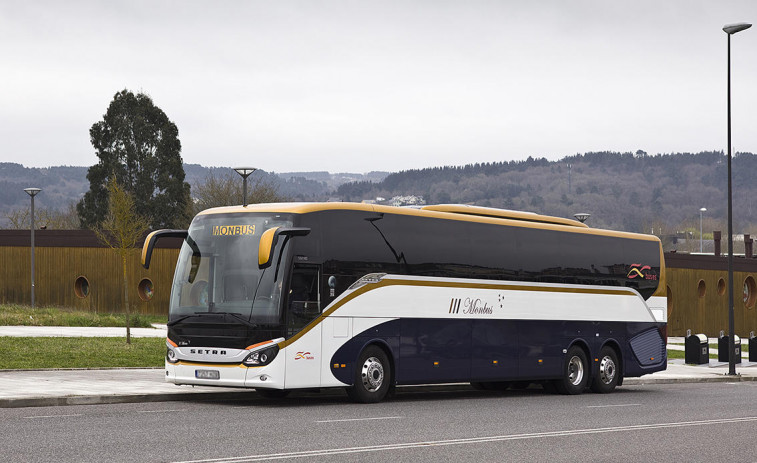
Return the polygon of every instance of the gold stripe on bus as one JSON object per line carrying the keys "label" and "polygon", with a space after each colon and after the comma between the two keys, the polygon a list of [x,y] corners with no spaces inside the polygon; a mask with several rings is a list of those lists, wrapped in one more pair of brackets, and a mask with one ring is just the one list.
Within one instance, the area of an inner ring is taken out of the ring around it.
{"label": "gold stripe on bus", "polygon": [[664,252],[662,247],[660,247],[660,270],[658,278],[658,286],[652,296],[667,297],[666,269],[664,262]]}
{"label": "gold stripe on bus", "polygon": [[384,279],[377,283],[371,283],[364,285],[333,305],[317,317],[299,332],[287,340],[278,343],[279,348],[283,349],[303,336],[339,308],[355,298],[369,291],[390,286],[425,286],[470,289],[486,289],[559,293],[588,294],[634,296],[638,294],[632,290],[627,288],[607,289],[556,287],[547,287],[531,285],[517,284],[508,285],[500,284],[452,282],[436,281],[409,280]]}
{"label": "gold stripe on bus", "polygon": [[172,364],[178,366],[196,366],[201,367],[224,368],[252,368],[254,367],[249,367],[242,364],[227,364],[211,363],[197,362],[185,360],[181,360],[176,363]]}

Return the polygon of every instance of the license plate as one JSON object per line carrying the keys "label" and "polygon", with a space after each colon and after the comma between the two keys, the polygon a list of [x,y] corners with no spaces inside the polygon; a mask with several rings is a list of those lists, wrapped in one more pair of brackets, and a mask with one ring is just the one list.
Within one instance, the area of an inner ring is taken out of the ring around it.
{"label": "license plate", "polygon": [[220,372],[217,370],[195,370],[195,377],[199,379],[211,379],[216,380],[220,378]]}

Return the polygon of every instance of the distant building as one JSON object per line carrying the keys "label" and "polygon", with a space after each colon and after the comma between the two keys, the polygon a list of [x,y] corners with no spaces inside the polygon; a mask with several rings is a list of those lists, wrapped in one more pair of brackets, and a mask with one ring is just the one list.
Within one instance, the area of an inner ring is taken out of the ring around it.
{"label": "distant building", "polygon": [[396,207],[407,206],[418,206],[425,205],[426,203],[422,196],[409,195],[405,196],[395,196],[389,200],[389,204]]}

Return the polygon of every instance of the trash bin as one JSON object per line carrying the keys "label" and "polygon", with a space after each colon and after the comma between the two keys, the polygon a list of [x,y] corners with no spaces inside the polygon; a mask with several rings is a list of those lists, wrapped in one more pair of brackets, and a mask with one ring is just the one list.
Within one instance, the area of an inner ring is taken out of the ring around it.
{"label": "trash bin", "polygon": [[[718,362],[730,362],[729,351],[729,336],[721,333],[718,342]],[[734,363],[741,363],[741,341],[738,335],[734,335]]]}
{"label": "trash bin", "polygon": [[685,339],[685,364],[705,364],[709,363],[709,350],[708,337],[704,334],[699,334],[691,335],[690,330],[687,330],[687,335]]}
{"label": "trash bin", "polygon": [[753,330],[750,334],[749,342],[748,347],[749,345],[749,361],[752,362],[757,362],[757,336],[756,338]]}

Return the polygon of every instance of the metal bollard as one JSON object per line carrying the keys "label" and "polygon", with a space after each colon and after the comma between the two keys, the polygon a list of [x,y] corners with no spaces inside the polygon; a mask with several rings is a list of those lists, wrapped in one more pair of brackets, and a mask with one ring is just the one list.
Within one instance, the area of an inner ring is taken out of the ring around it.
{"label": "metal bollard", "polygon": [[757,338],[753,330],[750,334],[749,342],[748,347],[749,345],[749,362],[757,362]]}

